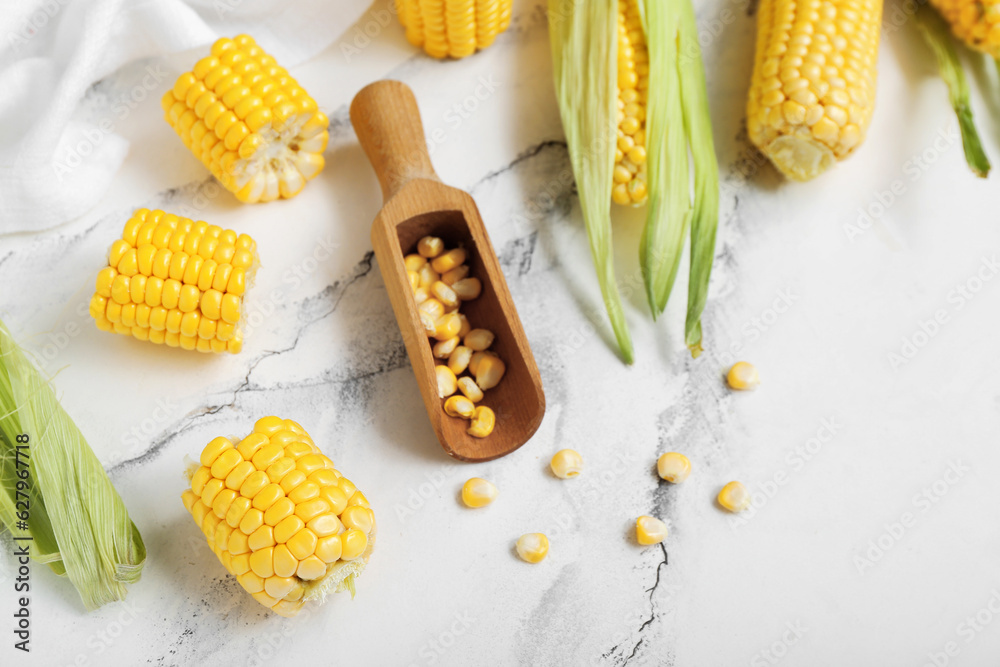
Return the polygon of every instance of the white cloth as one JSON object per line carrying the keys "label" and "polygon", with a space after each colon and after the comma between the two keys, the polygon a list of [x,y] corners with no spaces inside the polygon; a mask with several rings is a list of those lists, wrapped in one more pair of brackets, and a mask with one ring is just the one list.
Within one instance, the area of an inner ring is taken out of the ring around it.
{"label": "white cloth", "polygon": [[[0,0],[0,234],[42,230],[71,220],[94,206],[110,185],[127,152],[129,142],[114,133],[111,123],[99,125],[74,119],[74,111],[89,87],[129,62],[207,46],[220,37],[248,33],[284,66],[291,66],[318,54],[349,28],[369,9],[365,0]],[[150,95],[158,98],[172,84],[177,73],[160,69],[150,68]],[[157,102],[153,113],[161,113]]]}

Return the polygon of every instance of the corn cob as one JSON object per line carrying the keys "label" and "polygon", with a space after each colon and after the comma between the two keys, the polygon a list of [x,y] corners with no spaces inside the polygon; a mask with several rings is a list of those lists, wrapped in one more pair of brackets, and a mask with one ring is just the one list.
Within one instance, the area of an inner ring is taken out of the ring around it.
{"label": "corn cob", "polygon": [[987,54],[995,58],[1000,58],[1000,0],[931,0],[930,4],[942,15],[949,25],[953,34],[971,48]]}
{"label": "corn cob", "polygon": [[498,35],[506,30],[510,23],[513,0],[396,0],[397,12],[408,41],[415,46],[422,47],[427,54],[436,58],[463,58],[491,45]]}
{"label": "corn cob", "polygon": [[126,224],[122,236],[111,245],[107,266],[97,274],[95,293],[90,301],[90,312],[99,329],[132,336],[139,339],[190,350],[238,353],[242,348],[243,337],[239,326],[243,312],[243,297],[256,268],[256,244],[251,237],[201,221],[197,222],[158,210],[143,209],[136,211]]}
{"label": "corn cob", "polygon": [[221,436],[210,441],[201,454],[199,467],[190,471],[191,488],[182,493],[183,502],[224,567],[259,602],[281,616],[296,616],[307,601],[321,601],[328,593],[353,590],[354,578],[363,572],[375,544],[375,520],[366,497],[322,454],[302,427],[295,422],[272,416],[257,420],[252,433],[237,443]]}
{"label": "corn cob", "polygon": [[758,12],[756,54],[747,108],[747,126],[750,139],[788,178],[803,181],[813,178],[847,156],[862,143],[874,110],[877,53],[883,0],[823,0],[805,4],[787,0],[761,0]]}
{"label": "corn cob", "polygon": [[242,202],[254,203],[295,196],[324,166],[323,152],[328,142],[328,119],[304,89],[246,34],[233,39],[221,38],[213,45],[210,55],[201,59],[190,72],[183,73],[161,100],[166,119],[188,147],[210,170],[217,179]]}

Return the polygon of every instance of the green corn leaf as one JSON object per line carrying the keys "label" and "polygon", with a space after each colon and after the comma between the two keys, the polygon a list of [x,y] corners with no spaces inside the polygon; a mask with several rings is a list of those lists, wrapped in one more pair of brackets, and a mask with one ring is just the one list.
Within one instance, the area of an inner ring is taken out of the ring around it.
{"label": "green corn leaf", "polygon": [[[18,544],[28,543],[31,558],[47,565],[58,574],[68,576],[88,609],[93,610],[107,603],[124,599],[127,592],[126,585],[139,580],[146,554],[142,538],[96,456],[73,421],[61,407],[52,388],[18,346],[6,326],[0,321],[0,490],[0,520],[15,538],[32,537]],[[27,481],[29,498],[27,529],[20,523],[23,497],[18,495],[18,482]],[[18,435],[28,437],[28,448],[20,460],[28,463],[29,480],[22,480],[24,466],[17,464]]]}
{"label": "green corn leaf", "polygon": [[650,68],[646,120],[647,180],[648,186],[647,218],[640,243],[640,261],[650,308],[655,319],[665,309],[678,269],[691,216],[688,148],[685,133],[680,70],[679,37],[681,22],[680,3],[676,0],[641,0],[639,4],[645,27]]}
{"label": "green corn leaf", "polygon": [[681,23],[679,32],[681,96],[684,112],[684,124],[690,146],[694,167],[694,206],[691,220],[690,265],[685,333],[685,343],[696,358],[702,350],[702,335],[700,318],[707,300],[708,286],[715,254],[715,242],[719,213],[719,181],[718,164],[715,152],[702,56],[698,40],[698,30],[691,0],[674,0],[681,6]]}
{"label": "green corn leaf", "polygon": [[948,27],[940,16],[927,5],[920,5],[916,13],[917,26],[928,45],[935,54],[940,74],[948,87],[950,102],[956,114],[960,127],[966,161],[971,170],[979,177],[984,178],[988,175],[991,166],[982,146],[973,118],[969,97],[969,88]]}
{"label": "green corn leaf", "polygon": [[616,119],[617,115],[617,0],[549,0],[548,13],[556,93],[592,255],[605,306],[623,358],[629,365],[633,360],[633,349],[622,306],[613,266],[610,211],[613,182],[614,150],[617,137]]}

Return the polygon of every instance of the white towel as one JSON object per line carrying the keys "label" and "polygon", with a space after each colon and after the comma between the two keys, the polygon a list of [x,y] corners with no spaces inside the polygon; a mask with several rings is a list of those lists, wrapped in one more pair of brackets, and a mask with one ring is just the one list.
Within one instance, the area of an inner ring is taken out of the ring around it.
{"label": "white towel", "polygon": [[[0,234],[46,229],[77,217],[93,207],[108,188],[128,149],[128,142],[113,132],[113,128],[74,119],[74,110],[89,87],[130,61],[205,47],[220,37],[248,33],[284,66],[291,66],[318,54],[355,23],[369,7],[363,0],[21,0],[6,2],[0,15],[0,150]],[[155,64],[149,67],[148,94],[158,98],[172,83],[177,73]],[[151,113],[161,113],[157,102]]]}

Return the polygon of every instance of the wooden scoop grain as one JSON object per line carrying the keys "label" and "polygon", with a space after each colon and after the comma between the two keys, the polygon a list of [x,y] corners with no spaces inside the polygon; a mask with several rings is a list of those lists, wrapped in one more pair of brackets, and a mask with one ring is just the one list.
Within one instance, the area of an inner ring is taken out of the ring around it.
{"label": "wooden scoop grain", "polygon": [[[384,198],[383,207],[372,224],[372,239],[374,250],[433,429],[446,452],[454,458],[470,462],[492,460],[516,450],[535,433],[543,417],[545,402],[539,373],[500,267],[475,203],[469,194],[441,183],[432,167],[415,98],[410,88],[401,82],[385,80],[368,85],[356,95],[349,110],[353,127],[380,181]],[[415,252],[417,241],[428,234],[442,238],[446,248],[461,246],[467,250],[470,275],[479,278],[483,285],[482,294],[475,300],[463,302],[461,312],[467,316],[473,328],[492,330],[496,337],[491,349],[506,363],[506,372],[500,384],[487,392],[480,404],[488,406],[496,413],[496,428],[486,439],[467,435],[468,420],[446,416],[439,395],[431,346],[422,326],[404,265],[404,255]]]}

